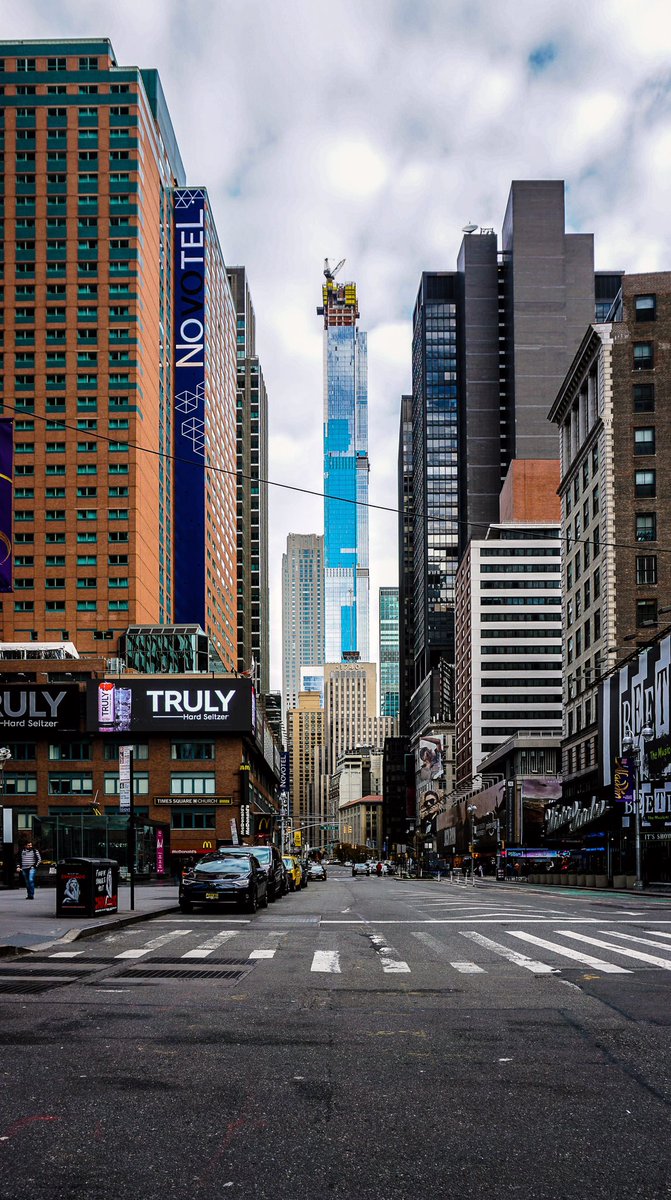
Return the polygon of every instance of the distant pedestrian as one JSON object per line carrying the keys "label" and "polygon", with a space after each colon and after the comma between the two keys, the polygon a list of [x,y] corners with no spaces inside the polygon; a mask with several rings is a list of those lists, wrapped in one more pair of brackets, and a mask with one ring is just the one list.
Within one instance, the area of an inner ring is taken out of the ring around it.
{"label": "distant pedestrian", "polygon": [[32,900],[34,899],[36,869],[41,862],[41,856],[38,850],[33,847],[32,841],[28,841],[24,846],[20,852],[19,858],[20,868],[27,891],[27,899]]}

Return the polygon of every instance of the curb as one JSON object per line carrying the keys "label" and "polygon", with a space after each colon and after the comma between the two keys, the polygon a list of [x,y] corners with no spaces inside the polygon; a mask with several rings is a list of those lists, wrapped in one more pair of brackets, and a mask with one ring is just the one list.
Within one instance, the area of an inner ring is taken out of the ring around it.
{"label": "curb", "polygon": [[124,915],[113,921],[107,919],[99,925],[67,930],[62,937],[30,946],[16,946],[5,944],[0,944],[0,958],[5,958],[13,956],[26,956],[36,952],[42,952],[55,946],[66,945],[78,940],[93,937],[112,929],[117,929],[174,912],[180,912],[176,904],[165,908],[142,913],[132,913]]}

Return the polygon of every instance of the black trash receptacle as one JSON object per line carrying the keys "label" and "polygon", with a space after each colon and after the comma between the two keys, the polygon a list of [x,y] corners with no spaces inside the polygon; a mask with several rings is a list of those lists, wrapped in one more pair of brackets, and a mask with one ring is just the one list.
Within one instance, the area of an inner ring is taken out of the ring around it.
{"label": "black trash receptacle", "polygon": [[57,868],[56,893],[56,916],[78,915],[91,917],[118,912],[118,864],[116,860],[97,858],[72,858],[58,861]]}

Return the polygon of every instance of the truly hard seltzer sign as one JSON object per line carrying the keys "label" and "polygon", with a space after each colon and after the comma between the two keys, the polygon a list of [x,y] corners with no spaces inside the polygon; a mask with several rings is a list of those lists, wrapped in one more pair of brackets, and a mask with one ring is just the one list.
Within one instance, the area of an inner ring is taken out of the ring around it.
{"label": "truly hard seltzer sign", "polygon": [[0,688],[0,730],[15,733],[26,731],[33,733],[41,731],[73,731],[79,729],[79,691],[76,685],[38,687],[34,686],[6,685]]}
{"label": "truly hard seltzer sign", "polygon": [[206,192],[202,189],[177,188],[174,192],[174,327],[173,357],[174,369],[174,412],[173,416],[174,468],[174,545],[175,623],[197,623],[205,627],[206,610],[205,527],[205,364],[206,342],[205,281],[206,247]]}
{"label": "truly hard seltzer sign", "polygon": [[253,732],[252,685],[248,678],[224,678],[215,682],[124,679],[118,683],[106,680],[87,684],[87,728],[91,731],[113,735],[121,732],[152,733],[189,731],[194,734],[219,732],[249,734]]}

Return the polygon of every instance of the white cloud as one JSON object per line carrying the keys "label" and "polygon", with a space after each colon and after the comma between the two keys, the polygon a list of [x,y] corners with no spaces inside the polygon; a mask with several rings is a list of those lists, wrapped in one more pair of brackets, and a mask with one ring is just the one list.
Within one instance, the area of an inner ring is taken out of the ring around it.
{"label": "white cloud", "polygon": [[[336,24],[331,3],[295,0],[4,0],[3,37],[110,36],[119,62],[158,67],[190,181],[209,185],[226,261],[247,265],[257,314],[258,348],[268,386],[271,412],[271,477],[321,487],[322,390],[321,327],[317,315],[323,258],[348,258],[344,274],[358,281],[362,325],[369,333],[371,500],[395,505],[399,397],[410,385],[410,320],[421,270],[453,268],[466,220],[500,228],[511,178],[566,178],[570,228],[595,233],[597,266],[638,270],[671,268],[669,116],[671,112],[671,28],[666,0],[646,0],[645,15],[629,0],[469,0],[338,0]],[[287,532],[321,530],[321,501],[273,490],[271,525],[274,683],[280,684],[280,565]],[[396,581],[395,516],[370,512],[373,587]]]}

